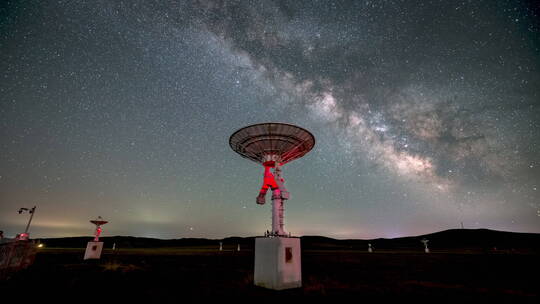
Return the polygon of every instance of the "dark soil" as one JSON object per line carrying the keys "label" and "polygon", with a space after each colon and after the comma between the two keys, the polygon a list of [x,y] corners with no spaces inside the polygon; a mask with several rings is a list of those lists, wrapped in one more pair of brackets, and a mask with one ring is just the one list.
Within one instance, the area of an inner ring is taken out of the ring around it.
{"label": "dark soil", "polygon": [[457,302],[486,301],[515,303],[538,302],[540,291],[539,277],[540,269],[540,257],[534,254],[490,253],[442,253],[380,252],[370,253],[352,250],[334,250],[304,251],[302,256],[303,288],[281,291],[273,291],[253,286],[253,250],[219,252],[213,249],[154,249],[105,251],[101,260],[82,261],[83,249],[50,249],[40,250],[33,265],[29,268],[14,274],[7,280],[0,283],[0,293],[4,295],[11,294],[30,300],[65,301],[77,302],[82,301],[103,302],[120,301],[124,303],[129,300],[157,302],[181,302],[212,298],[244,299],[248,297],[261,296],[257,301],[266,301],[299,297],[322,296],[333,297],[352,296],[359,302],[369,299],[425,300],[440,302]]}

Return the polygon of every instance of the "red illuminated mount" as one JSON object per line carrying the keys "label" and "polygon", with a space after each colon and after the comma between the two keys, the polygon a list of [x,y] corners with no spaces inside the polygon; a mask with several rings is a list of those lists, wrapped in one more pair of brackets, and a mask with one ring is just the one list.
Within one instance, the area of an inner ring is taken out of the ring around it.
{"label": "red illuminated mount", "polygon": [[[266,167],[274,168],[276,164],[276,162],[274,161],[267,161],[263,163],[263,166]],[[280,166],[284,164],[279,164]]]}
{"label": "red illuminated mount", "polygon": [[256,202],[261,205],[265,204],[265,200],[266,194],[269,188],[273,191],[277,189],[278,189],[278,185],[274,176],[270,170],[271,166],[267,166],[265,165],[264,177],[263,184],[260,191],[258,196],[257,197]]}
{"label": "red illuminated mount", "polygon": [[271,166],[265,166],[263,184],[259,193],[256,200],[257,204],[261,205],[265,204],[265,199],[268,189],[271,189],[273,194],[272,196],[272,200],[278,199],[283,200],[287,200],[291,197],[284,185],[285,181],[281,174],[281,166],[277,165],[279,166],[274,166],[274,173],[271,172]]}
{"label": "red illuminated mount", "polygon": [[29,234],[27,233],[21,233],[16,236],[16,239],[20,241],[28,241],[29,239]]}

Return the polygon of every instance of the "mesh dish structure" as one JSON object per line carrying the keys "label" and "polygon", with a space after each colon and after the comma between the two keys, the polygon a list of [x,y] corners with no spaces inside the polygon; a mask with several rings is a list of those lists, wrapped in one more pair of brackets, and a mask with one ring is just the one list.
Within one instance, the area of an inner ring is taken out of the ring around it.
{"label": "mesh dish structure", "polygon": [[95,225],[100,226],[108,223],[108,221],[100,220],[90,220],[90,224],[91,223]]}
{"label": "mesh dish structure", "polygon": [[264,163],[266,159],[273,159],[276,155],[281,165],[288,163],[303,156],[311,150],[315,144],[315,138],[310,132],[304,129],[290,124],[280,123],[262,123],[245,127],[240,129],[231,135],[229,142],[232,149],[243,157],[258,163]]}

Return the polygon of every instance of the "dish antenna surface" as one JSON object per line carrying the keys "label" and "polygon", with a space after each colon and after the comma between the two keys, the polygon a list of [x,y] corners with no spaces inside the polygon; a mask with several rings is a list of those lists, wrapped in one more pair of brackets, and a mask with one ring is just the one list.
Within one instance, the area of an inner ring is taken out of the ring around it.
{"label": "dish antenna surface", "polygon": [[284,228],[284,201],[289,199],[289,193],[285,187],[281,167],[286,164],[307,154],[315,146],[315,138],[309,131],[294,125],[282,123],[262,123],[245,127],[233,133],[229,140],[230,147],[241,156],[264,166],[264,177],[262,186],[256,199],[257,204],[265,204],[268,189],[272,189],[272,232],[266,232],[264,237],[257,237],[255,243],[255,260],[254,283],[259,286],[276,290],[301,287],[301,270],[300,239],[288,235]]}
{"label": "dish antenna surface", "polygon": [[[315,138],[309,131],[294,125],[282,123],[261,123],[242,128],[232,134],[229,140],[229,144],[232,149],[243,157],[263,165],[265,167],[263,184],[255,201],[259,204],[265,204],[265,198],[269,187],[272,191],[272,227],[271,236],[285,236],[283,217],[284,213],[284,206],[283,201],[289,199],[289,193],[285,187],[281,167],[285,164],[290,162],[303,156],[313,149],[315,142]],[[272,174],[271,168],[274,169]]]}

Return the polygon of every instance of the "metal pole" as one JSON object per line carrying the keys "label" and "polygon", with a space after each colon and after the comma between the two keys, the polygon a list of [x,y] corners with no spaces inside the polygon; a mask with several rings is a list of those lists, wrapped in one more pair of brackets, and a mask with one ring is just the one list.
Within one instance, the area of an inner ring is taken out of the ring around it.
{"label": "metal pole", "polygon": [[281,203],[280,193],[279,189],[274,189],[272,192],[272,234],[278,234],[281,232],[279,228],[279,209],[278,205],[282,204]]}
{"label": "metal pole", "polygon": [[286,234],[284,227],[284,206],[285,200],[289,199],[289,195],[284,185],[284,180],[281,175],[281,166],[277,162],[274,169],[274,176],[278,189],[273,189],[272,194],[272,215],[273,213],[272,222],[272,227],[274,232],[279,236],[285,236]]}

